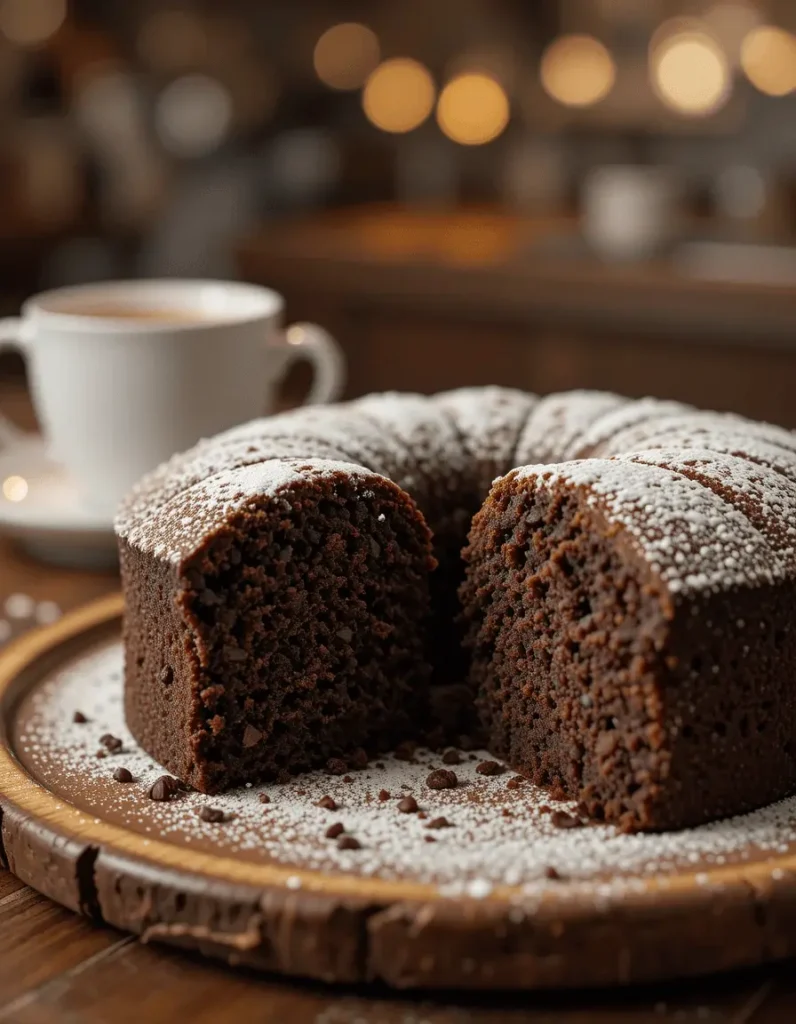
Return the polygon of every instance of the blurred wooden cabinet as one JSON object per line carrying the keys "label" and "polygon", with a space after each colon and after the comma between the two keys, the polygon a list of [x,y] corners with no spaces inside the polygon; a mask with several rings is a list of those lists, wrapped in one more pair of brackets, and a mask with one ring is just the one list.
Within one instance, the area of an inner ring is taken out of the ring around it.
{"label": "blurred wooden cabinet", "polygon": [[250,239],[241,247],[241,269],[245,278],[272,286],[286,295],[289,319],[317,319],[340,339],[350,362],[348,393],[352,396],[373,390],[409,389],[427,392],[464,385],[495,383],[545,392],[575,387],[602,388],[637,396],[649,394],[737,412],[796,428],[796,289],[739,286],[682,280],[662,268],[606,268],[598,266],[552,266],[507,252],[483,261],[452,261],[429,254],[428,227],[415,256],[407,243],[398,257],[362,243],[374,237],[360,229],[367,212],[355,213],[351,232],[340,231],[340,213],[332,222],[322,219]]}

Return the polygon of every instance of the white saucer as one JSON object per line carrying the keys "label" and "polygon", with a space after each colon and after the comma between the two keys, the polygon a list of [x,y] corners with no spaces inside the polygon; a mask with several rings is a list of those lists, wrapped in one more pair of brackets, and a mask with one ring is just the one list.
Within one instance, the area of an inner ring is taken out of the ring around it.
{"label": "white saucer", "polygon": [[27,437],[0,451],[0,533],[15,539],[34,557],[55,565],[99,568],[115,565],[117,557],[111,516],[89,507],[83,502],[74,483],[63,468],[48,458],[43,441],[37,437]]}

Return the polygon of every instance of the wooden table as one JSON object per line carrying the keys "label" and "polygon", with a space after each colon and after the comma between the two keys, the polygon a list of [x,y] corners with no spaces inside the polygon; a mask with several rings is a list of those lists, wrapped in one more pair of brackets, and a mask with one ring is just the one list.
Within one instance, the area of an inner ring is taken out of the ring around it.
{"label": "wooden table", "polygon": [[[154,946],[144,946],[132,937],[92,924],[44,898],[0,868],[0,1024],[48,1024],[58,1022],[81,1024],[190,1021],[194,1024],[220,1020],[331,1024],[513,1024],[517,1022],[563,1022],[585,1024],[633,1021],[723,1021],[760,1024],[796,1020],[796,965],[790,963],[702,980],[621,992],[468,997],[455,993],[420,999],[379,991],[335,989],[236,972],[200,958]],[[38,600],[55,600],[65,611],[115,588],[119,584],[114,574],[54,570],[34,563],[0,539],[0,606],[12,593],[24,593]]]}

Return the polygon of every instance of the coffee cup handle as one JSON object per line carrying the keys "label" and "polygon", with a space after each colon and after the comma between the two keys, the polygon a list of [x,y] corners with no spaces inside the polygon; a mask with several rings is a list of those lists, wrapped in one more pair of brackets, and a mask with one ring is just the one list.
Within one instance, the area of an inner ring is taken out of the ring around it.
{"label": "coffee cup handle", "polygon": [[[26,323],[20,318],[5,318],[0,320],[0,352],[11,350],[21,353],[23,357],[27,357],[28,349],[28,336],[26,332]],[[0,446],[5,447],[16,445],[27,436],[26,432],[20,429],[0,412]]]}
{"label": "coffee cup handle", "polygon": [[290,362],[306,359],[312,364],[314,372],[313,381],[309,392],[303,404],[308,405],[323,404],[336,401],[341,397],[346,381],[346,361],[343,351],[333,337],[324,329],[318,325],[306,322],[291,324],[285,331],[285,339],[291,347]]}

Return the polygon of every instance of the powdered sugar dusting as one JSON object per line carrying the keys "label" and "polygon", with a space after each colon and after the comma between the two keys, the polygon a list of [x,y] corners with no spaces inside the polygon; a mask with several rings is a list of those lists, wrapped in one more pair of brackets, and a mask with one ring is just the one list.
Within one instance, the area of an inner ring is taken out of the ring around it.
{"label": "powdered sugar dusting", "polygon": [[179,561],[201,544],[207,536],[220,527],[233,514],[249,505],[254,498],[267,497],[276,498],[287,493],[291,487],[305,483],[313,478],[328,478],[343,473],[347,479],[371,482],[384,478],[351,463],[320,459],[272,459],[221,471],[177,494],[161,508],[153,509],[150,515],[128,519],[122,515],[116,519],[116,532],[132,546],[151,551],[158,556],[173,561]]}
{"label": "powdered sugar dusting", "polygon": [[737,586],[750,586],[782,580],[788,571],[786,561],[744,514],[699,483],[659,466],[620,460],[587,459],[550,466],[529,466],[516,471],[516,479],[537,481],[550,488],[562,483],[581,489],[587,500],[600,508],[611,522],[621,526],[633,539],[642,555],[667,584],[672,594],[725,590]]}
{"label": "powdered sugar dusting", "polygon": [[[488,778],[475,770],[484,752],[453,767],[459,783],[455,789],[433,790],[425,784],[430,770],[442,766],[439,755],[418,751],[414,765],[390,757],[341,779],[321,772],[305,774],[284,785],[257,786],[210,798],[190,791],[162,804],[148,799],[147,792],[164,770],[137,747],[122,718],[122,646],[115,644],[88,653],[57,672],[28,697],[21,719],[26,725],[14,741],[23,761],[46,786],[71,793],[88,817],[109,817],[144,835],[191,847],[207,848],[245,860],[384,879],[409,879],[437,886],[442,895],[487,898],[496,886],[511,886],[522,899],[550,890],[577,893],[588,885],[599,898],[653,877],[664,880],[673,873],[698,867],[706,884],[712,867],[769,856],[776,871],[776,857],[796,845],[796,797],[750,814],[683,832],[654,835],[622,835],[609,826],[556,828],[555,811],[578,815],[574,805],[557,803],[527,781],[515,782],[510,771]],[[362,844],[359,850],[342,850],[323,833],[337,821]],[[98,759],[99,738],[109,732],[123,741],[122,752]],[[202,822],[197,812],[208,805],[224,812],[224,822]],[[411,793],[423,814],[399,812],[398,799]],[[121,765],[129,769],[135,780],[127,785],[111,780],[112,772]],[[331,796],[338,806],[333,811],[316,806],[322,796]],[[430,828],[431,821],[443,816],[450,825]],[[287,887],[300,888],[301,878],[291,874]],[[78,710],[89,720],[82,724],[72,721]]]}

